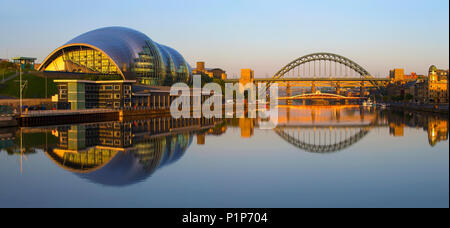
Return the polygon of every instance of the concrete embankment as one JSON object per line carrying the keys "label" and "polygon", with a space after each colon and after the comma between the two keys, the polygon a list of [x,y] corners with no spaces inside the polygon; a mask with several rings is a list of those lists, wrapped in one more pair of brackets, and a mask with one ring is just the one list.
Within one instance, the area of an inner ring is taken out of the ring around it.
{"label": "concrete embankment", "polygon": [[0,116],[0,128],[13,127],[17,126],[18,124],[15,118],[11,116]]}
{"label": "concrete embankment", "polygon": [[17,121],[20,126],[39,126],[54,125],[69,124],[91,122],[115,121],[119,120],[119,113],[117,110],[103,109],[90,109],[88,110],[82,110],[78,111],[74,110],[57,110],[35,111],[31,111],[23,113],[22,115],[17,117]]}
{"label": "concrete embankment", "polygon": [[141,110],[137,109],[135,110],[120,110],[119,113],[119,120],[123,120],[128,118],[145,116],[146,117],[150,117],[160,115],[170,114],[170,109],[152,109],[154,110],[147,109],[143,109]]}

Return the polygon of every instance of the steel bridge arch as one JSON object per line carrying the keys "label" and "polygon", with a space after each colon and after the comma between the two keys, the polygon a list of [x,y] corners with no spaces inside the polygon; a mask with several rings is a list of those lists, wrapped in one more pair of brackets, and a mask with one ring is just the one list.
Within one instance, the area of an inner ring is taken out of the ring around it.
{"label": "steel bridge arch", "polygon": [[315,53],[303,56],[291,62],[285,66],[274,75],[272,79],[278,79],[282,77],[292,70],[296,67],[312,61],[320,61],[322,60],[327,61],[331,61],[342,64],[352,69],[361,75],[361,77],[368,78],[372,78],[371,74],[357,63],[347,58],[337,54],[321,52],[322,53]]}
{"label": "steel bridge arch", "polygon": [[333,153],[345,149],[351,146],[359,141],[367,135],[370,131],[370,127],[363,127],[358,132],[343,140],[338,143],[328,144],[313,144],[305,142],[287,133],[281,128],[275,128],[274,131],[278,135],[284,140],[290,144],[298,148],[308,152],[315,153],[322,153],[320,154]]}

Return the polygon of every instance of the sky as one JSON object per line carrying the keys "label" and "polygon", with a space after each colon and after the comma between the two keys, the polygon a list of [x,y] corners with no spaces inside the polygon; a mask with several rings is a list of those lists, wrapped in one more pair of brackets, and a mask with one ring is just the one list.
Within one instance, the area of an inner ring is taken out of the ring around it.
{"label": "sky", "polygon": [[56,48],[82,33],[98,28],[110,26],[124,26],[143,32],[156,42],[173,47],[180,52],[194,68],[196,61],[206,61],[206,67],[218,67],[227,71],[229,77],[239,77],[241,68],[250,68],[254,70],[257,77],[271,76],[284,66],[298,57],[317,52],[330,52],[344,56],[354,61],[370,72],[374,76],[386,76],[391,68],[404,68],[406,73],[415,72],[425,75],[430,65],[435,65],[441,69],[449,69],[449,0],[318,0],[314,1],[290,0],[160,0],[141,1],[133,0],[122,1],[84,0],[71,1],[59,0],[23,1],[11,0],[0,0],[0,58],[19,56],[37,57],[39,63]]}

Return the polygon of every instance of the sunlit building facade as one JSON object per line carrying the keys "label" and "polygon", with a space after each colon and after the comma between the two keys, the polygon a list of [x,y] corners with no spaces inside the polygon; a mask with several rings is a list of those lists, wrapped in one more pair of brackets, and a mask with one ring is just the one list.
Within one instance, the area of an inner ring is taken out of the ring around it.
{"label": "sunlit building facade", "polygon": [[391,81],[396,82],[405,80],[404,79],[404,69],[394,69],[390,71],[390,77]]}
{"label": "sunlit building facade", "polygon": [[247,85],[245,84],[249,83],[253,82],[254,78],[254,71],[250,69],[241,69],[241,74],[240,83],[244,85]]}
{"label": "sunlit building facade", "polygon": [[448,86],[448,70],[440,70],[435,67],[434,65],[430,67],[429,72],[428,80],[429,80],[428,84],[428,88],[429,92],[428,91],[429,101],[431,103],[448,103],[449,101]]}
{"label": "sunlit building facade", "polygon": [[36,58],[32,57],[14,57],[16,58],[12,58],[13,62],[23,70],[34,69],[35,65]]}
{"label": "sunlit building facade", "polygon": [[205,66],[205,62],[197,62],[197,67],[191,70],[193,74],[205,75],[209,76],[211,78],[225,80],[227,79],[227,76],[226,71],[220,68],[206,68]]}

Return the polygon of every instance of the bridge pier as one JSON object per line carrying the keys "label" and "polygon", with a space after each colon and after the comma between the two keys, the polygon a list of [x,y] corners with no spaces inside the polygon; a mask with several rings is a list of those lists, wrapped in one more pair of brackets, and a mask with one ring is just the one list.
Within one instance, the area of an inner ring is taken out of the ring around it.
{"label": "bridge pier", "polygon": [[[286,87],[286,93],[287,97],[291,97],[292,96],[291,85],[290,87],[289,82]],[[287,105],[292,105],[292,103],[293,103],[291,99],[287,100]]]}
{"label": "bridge pier", "polygon": [[287,108],[286,113],[287,111],[286,115],[287,113],[287,118],[288,122],[290,122],[290,118],[291,120],[290,115],[291,109],[289,108]]}
{"label": "bridge pier", "polygon": [[365,113],[363,108],[360,108],[360,118],[361,122],[364,122],[365,118]]}
{"label": "bridge pier", "polygon": [[339,95],[340,95],[340,82],[337,82],[336,85],[336,94]]}
{"label": "bridge pier", "polygon": [[316,111],[313,109],[311,112],[311,118],[313,125],[316,121]]}
{"label": "bridge pier", "polygon": [[336,109],[336,119],[338,123],[340,122],[341,118],[341,112],[339,108],[337,111]]}
{"label": "bridge pier", "polygon": [[363,80],[360,85],[360,96],[361,98],[365,97],[364,92],[365,94],[365,87],[364,89],[365,84]]}
{"label": "bridge pier", "polygon": [[311,93],[316,93],[315,81],[314,83],[314,81],[312,82]]}

